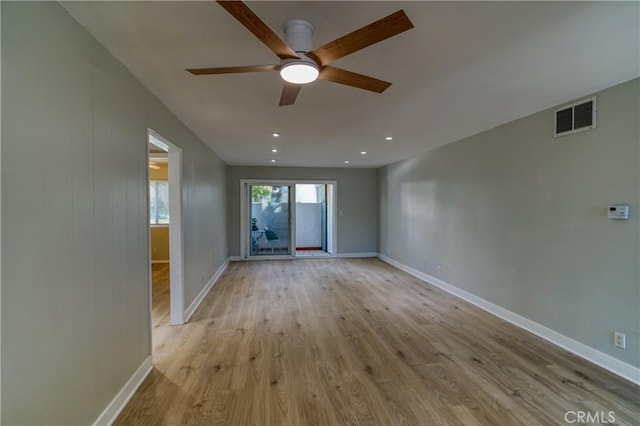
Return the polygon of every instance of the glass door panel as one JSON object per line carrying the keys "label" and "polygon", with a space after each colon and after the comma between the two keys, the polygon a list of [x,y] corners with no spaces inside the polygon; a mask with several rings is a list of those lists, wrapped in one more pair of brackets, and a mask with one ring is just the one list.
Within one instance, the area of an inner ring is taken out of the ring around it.
{"label": "glass door panel", "polygon": [[301,255],[317,255],[321,252],[326,252],[327,248],[326,229],[326,184],[317,184],[295,184],[295,191],[296,208],[295,212],[296,234],[295,243],[296,253],[297,255],[299,250]]}
{"label": "glass door panel", "polygon": [[290,185],[249,185],[250,206],[249,211],[249,220],[250,256],[292,255],[290,241],[291,218],[290,209],[291,189]]}

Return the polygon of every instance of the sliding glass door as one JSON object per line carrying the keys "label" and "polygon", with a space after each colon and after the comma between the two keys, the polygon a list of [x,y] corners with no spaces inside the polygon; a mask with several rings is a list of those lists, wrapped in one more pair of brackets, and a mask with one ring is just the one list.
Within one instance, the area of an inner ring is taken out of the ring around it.
{"label": "sliding glass door", "polygon": [[336,181],[307,181],[240,179],[240,193],[240,257],[246,259],[262,259],[304,256],[321,256],[336,255]]}
{"label": "sliding glass door", "polygon": [[327,209],[326,196],[327,184],[321,183],[316,183],[308,184],[295,184],[295,195],[296,201],[295,210],[296,224],[295,247],[297,255],[302,256],[318,256],[327,254]]}
{"label": "sliding glass door", "polygon": [[249,227],[247,235],[249,257],[270,256],[285,256],[292,255],[291,240],[292,236],[291,229],[292,220],[291,211],[292,189],[291,185],[263,184],[248,184],[249,207],[248,211],[249,219],[248,223]]}

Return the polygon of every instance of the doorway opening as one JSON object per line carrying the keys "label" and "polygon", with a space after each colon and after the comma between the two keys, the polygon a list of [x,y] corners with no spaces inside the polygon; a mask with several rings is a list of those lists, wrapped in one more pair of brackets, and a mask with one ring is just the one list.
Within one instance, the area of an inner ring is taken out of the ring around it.
{"label": "doorway opening", "polygon": [[335,214],[336,182],[255,180],[243,179],[241,183],[241,257],[248,259],[264,259],[290,257],[329,256],[336,254],[336,227]]}
{"label": "doorway opening", "polygon": [[296,222],[295,243],[296,255],[300,257],[305,256],[327,256],[331,253],[328,250],[328,216],[327,189],[329,185],[321,183],[322,184],[296,184]]}
{"label": "doorway opening", "polygon": [[184,324],[183,253],[181,215],[182,211],[181,176],[181,149],[176,146],[152,130],[148,128],[149,225],[149,237],[151,292],[151,324],[153,328],[168,324],[175,325]]}

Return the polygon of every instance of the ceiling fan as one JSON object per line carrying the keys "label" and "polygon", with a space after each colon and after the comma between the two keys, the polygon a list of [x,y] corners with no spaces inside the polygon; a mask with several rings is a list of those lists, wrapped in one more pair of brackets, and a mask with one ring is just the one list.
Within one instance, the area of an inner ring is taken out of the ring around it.
{"label": "ceiling fan", "polygon": [[281,59],[280,64],[272,65],[241,66],[187,69],[191,74],[198,75],[279,71],[284,83],[279,102],[279,106],[293,105],[303,84],[309,83],[318,79],[329,81],[379,93],[387,89],[392,83],[331,66],[329,64],[352,53],[413,28],[413,24],[402,9],[313,50],[312,42],[313,26],[310,22],[300,19],[288,20],[284,25],[286,43],[253,12],[247,5],[240,1],[216,1],[228,12],[251,32]]}

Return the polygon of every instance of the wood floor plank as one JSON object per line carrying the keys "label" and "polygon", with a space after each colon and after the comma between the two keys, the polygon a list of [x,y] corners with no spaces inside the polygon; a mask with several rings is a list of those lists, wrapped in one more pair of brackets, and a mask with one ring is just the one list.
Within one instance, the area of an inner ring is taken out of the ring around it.
{"label": "wood floor plank", "polygon": [[309,259],[292,261],[232,262],[186,326],[169,326],[169,265],[153,265],[153,370],[120,415],[116,425],[361,425],[536,425],[563,424],[566,411],[614,412],[617,425],[640,425],[640,388],[480,309],[375,259]]}

